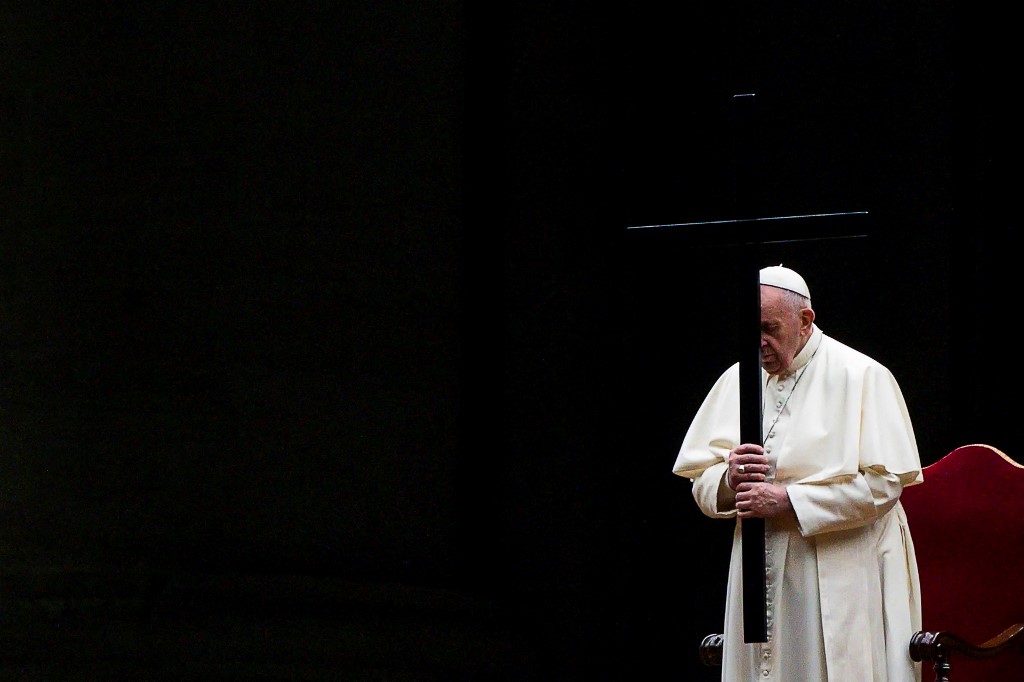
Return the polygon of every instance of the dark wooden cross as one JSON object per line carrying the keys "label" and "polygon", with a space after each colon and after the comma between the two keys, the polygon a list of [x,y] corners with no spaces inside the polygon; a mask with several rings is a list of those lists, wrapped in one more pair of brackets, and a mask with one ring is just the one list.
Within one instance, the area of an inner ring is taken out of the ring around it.
{"label": "dark wooden cross", "polygon": [[[760,269],[768,264],[762,262],[762,244],[868,236],[861,229],[869,211],[852,211],[804,215],[762,216],[761,189],[762,185],[755,94],[740,94],[733,97],[735,217],[721,220],[627,227],[628,230],[687,228],[693,231],[696,241],[733,245],[738,251],[738,274],[741,279],[740,376],[740,430],[742,443],[763,443],[762,424],[762,377],[760,339]],[[766,642],[767,636],[767,597],[765,551],[765,527],[763,519],[745,519],[741,522],[743,594],[744,642]],[[851,221],[860,223],[855,228]]]}

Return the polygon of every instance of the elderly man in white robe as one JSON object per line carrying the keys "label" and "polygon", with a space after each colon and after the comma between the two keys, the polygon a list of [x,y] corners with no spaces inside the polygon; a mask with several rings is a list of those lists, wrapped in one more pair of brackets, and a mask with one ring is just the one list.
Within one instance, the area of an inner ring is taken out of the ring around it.
{"label": "elderly man in white robe", "polygon": [[[692,494],[702,512],[711,518],[736,519],[725,610],[722,679],[727,682],[918,682],[922,671],[908,653],[909,638],[921,627],[920,586],[911,533],[899,498],[904,487],[922,482],[922,470],[915,435],[902,392],[890,371],[884,365],[828,336],[817,327],[807,284],[798,273],[781,265],[761,269],[761,347],[763,390],[763,444],[740,442],[739,363],[724,372],[708,394],[685,435],[672,471],[692,481]],[[744,643],[740,528],[744,518],[764,518],[767,586],[767,642]]]}

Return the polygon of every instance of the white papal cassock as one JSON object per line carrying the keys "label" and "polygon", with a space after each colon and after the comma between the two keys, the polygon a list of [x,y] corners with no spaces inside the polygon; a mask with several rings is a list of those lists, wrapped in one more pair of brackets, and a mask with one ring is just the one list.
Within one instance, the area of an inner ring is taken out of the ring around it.
{"label": "white papal cassock", "polygon": [[[813,328],[812,337],[794,360],[790,375],[780,379],[763,372],[765,405],[763,417],[764,448],[776,483],[786,486],[797,520],[766,519],[767,613],[767,642],[746,644],[743,639],[741,521],[735,524],[725,615],[722,679],[727,682],[767,681],[786,682],[907,682],[920,680],[920,664],[912,661],[907,650],[912,634],[921,628],[920,588],[913,542],[899,497],[903,488],[923,481],[919,452],[904,398],[892,373],[876,361]],[[739,364],[730,367],[713,386],[688,429],[672,471],[693,481],[692,493],[703,514],[713,518],[735,518],[734,492],[726,486],[729,451],[740,443]]]}

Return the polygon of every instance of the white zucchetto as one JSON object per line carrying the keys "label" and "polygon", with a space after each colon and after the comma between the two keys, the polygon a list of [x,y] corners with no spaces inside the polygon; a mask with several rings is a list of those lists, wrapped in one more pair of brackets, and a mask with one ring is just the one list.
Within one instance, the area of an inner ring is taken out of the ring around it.
{"label": "white zucchetto", "polygon": [[808,287],[803,277],[793,270],[792,270],[781,265],[766,267],[760,270],[760,284],[773,286],[795,292],[809,299],[811,298]]}

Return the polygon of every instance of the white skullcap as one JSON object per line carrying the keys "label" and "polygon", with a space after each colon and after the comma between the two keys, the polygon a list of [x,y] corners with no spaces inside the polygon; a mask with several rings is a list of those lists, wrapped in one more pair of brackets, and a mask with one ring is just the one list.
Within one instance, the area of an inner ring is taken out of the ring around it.
{"label": "white skullcap", "polygon": [[795,292],[809,299],[811,298],[808,287],[803,277],[793,270],[792,270],[781,265],[766,267],[760,270],[760,284],[773,286]]}

